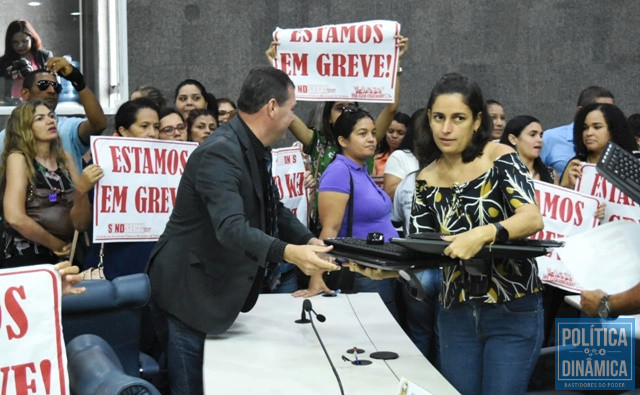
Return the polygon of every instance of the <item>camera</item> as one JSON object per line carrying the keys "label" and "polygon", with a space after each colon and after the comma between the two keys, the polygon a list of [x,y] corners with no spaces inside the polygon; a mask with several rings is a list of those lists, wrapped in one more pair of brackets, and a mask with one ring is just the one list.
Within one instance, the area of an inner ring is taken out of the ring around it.
{"label": "camera", "polygon": [[11,67],[12,71],[20,73],[23,77],[32,70],[32,66],[31,66],[30,62],[23,58],[16,60],[11,63]]}

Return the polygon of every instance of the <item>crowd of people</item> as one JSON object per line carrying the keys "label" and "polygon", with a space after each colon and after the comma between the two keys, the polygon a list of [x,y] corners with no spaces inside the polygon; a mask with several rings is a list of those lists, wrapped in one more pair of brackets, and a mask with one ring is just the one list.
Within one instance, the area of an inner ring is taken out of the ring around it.
{"label": "crowd of people", "polygon": [[[42,49],[41,39],[27,21],[13,21],[7,30],[4,55],[0,59],[0,78],[11,79],[11,93],[23,101],[12,111],[1,137],[0,191],[2,207],[0,268],[57,262],[72,257],[83,278],[114,278],[135,273],[149,273],[153,299],[148,316],[157,318],[148,335],[156,337],[166,358],[171,393],[202,393],[202,357],[205,334],[225,332],[241,311],[249,311],[260,292],[274,292],[263,284],[276,273],[294,285],[280,289],[299,297],[346,292],[378,292],[388,308],[420,350],[461,393],[524,393],[564,293],[541,282],[534,259],[473,259],[483,245],[531,236],[544,227],[532,179],[574,189],[583,163],[597,163],[610,140],[629,152],[638,152],[640,114],[625,117],[606,88],[591,86],[581,91],[573,123],[546,131],[534,113],[507,117],[504,106],[495,100],[484,100],[480,86],[464,75],[449,72],[437,81],[423,108],[401,113],[399,73],[395,100],[374,117],[357,102],[324,102],[320,128],[305,123],[296,115],[294,85],[286,74],[269,66],[252,70],[244,81],[237,102],[226,98],[217,99],[201,82],[188,78],[177,84],[172,102],[150,84],[138,87],[115,114],[114,136],[198,142],[199,146],[188,160],[170,220],[158,242],[91,244],[75,255],[74,232],[90,232],[94,186],[104,175],[88,153],[90,136],[105,133],[106,117],[79,70],[64,59]],[[444,254],[459,261],[456,265],[415,273],[427,293],[423,301],[416,301],[392,274],[369,270],[350,263],[341,268],[323,255],[330,250],[321,240],[332,237],[364,237],[373,232],[381,232],[386,241],[401,234],[437,232],[450,243]],[[271,175],[271,148],[288,129],[301,144],[310,164],[307,187],[311,188],[310,222],[304,226],[281,203]],[[59,77],[69,80],[78,93],[86,118],[70,118],[54,115],[61,89]],[[65,276],[65,292],[76,293],[74,272],[65,262],[59,269]],[[402,57],[408,50],[408,38],[395,36]],[[278,43],[274,41],[265,53],[272,62]],[[601,204],[596,214],[602,219],[605,204]],[[374,181],[382,176],[382,187]]]}

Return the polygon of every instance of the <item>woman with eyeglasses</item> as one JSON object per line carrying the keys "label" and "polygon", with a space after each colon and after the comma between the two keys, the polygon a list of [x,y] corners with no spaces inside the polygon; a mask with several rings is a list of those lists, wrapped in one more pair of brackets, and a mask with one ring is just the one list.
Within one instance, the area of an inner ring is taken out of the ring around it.
{"label": "woman with eyeglasses", "polygon": [[30,71],[35,70],[44,69],[46,61],[53,56],[52,52],[42,48],[42,43],[40,37],[27,20],[14,20],[8,26],[5,37],[5,50],[4,54],[0,59],[0,77],[6,77],[4,78],[11,83],[6,85],[11,89],[7,93],[11,98],[20,99],[22,86],[23,77]]}
{"label": "woman with eyeglasses", "polygon": [[[148,259],[155,242],[117,242],[113,243],[92,244],[85,258],[83,269],[102,268],[105,278],[111,280],[121,276],[143,272]],[[158,139],[160,126],[159,111],[154,102],[146,97],[125,102],[117,110],[114,121],[116,130],[114,136]],[[91,191],[90,200],[93,201],[93,191]]]}
{"label": "woman with eyeglasses", "polygon": [[44,101],[32,100],[17,106],[12,112],[7,122],[5,143],[0,170],[0,188],[2,207],[0,268],[14,267],[44,263],[54,263],[69,255],[71,243],[75,229],[82,231],[91,226],[91,212],[87,193],[102,176],[102,170],[97,166],[90,166],[79,175],[74,161],[69,154],[62,149],[62,143],[58,133],[56,117]]}
{"label": "woman with eyeglasses", "polygon": [[188,141],[193,141],[200,144],[210,135],[217,129],[218,125],[215,115],[207,109],[199,109],[191,111],[187,120],[187,131]]}
{"label": "woman with eyeglasses", "polygon": [[[334,237],[353,237],[367,239],[369,233],[376,232],[383,233],[385,242],[398,235],[390,220],[392,205],[389,197],[373,180],[369,174],[366,163],[374,154],[377,145],[375,124],[371,115],[361,108],[347,107],[337,119],[333,128],[336,137],[335,142],[340,151],[322,175],[318,190],[318,212],[322,228],[319,238],[324,239]],[[397,314],[394,297],[394,288],[395,280],[391,279],[379,281],[375,281],[356,273],[353,285],[353,292],[378,292],[393,314]],[[322,275],[311,277],[308,288],[296,292],[293,296],[310,297],[322,292],[329,294],[334,293],[324,282]]]}
{"label": "woman with eyeglasses", "polygon": [[183,119],[188,119],[190,111],[197,109],[208,109],[215,114],[217,120],[218,112],[218,108],[215,96],[207,91],[202,83],[193,79],[186,79],[178,84],[175,91],[175,107],[181,115]]}
{"label": "woman with eyeglasses", "polygon": [[159,139],[164,140],[187,141],[187,126],[179,112],[173,108],[162,108],[159,113],[160,120],[159,131]]}

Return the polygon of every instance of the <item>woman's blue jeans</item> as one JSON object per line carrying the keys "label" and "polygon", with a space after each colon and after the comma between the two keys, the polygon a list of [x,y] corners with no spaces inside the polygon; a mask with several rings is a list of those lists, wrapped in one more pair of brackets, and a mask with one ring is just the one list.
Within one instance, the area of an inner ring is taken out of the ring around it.
{"label": "woman's blue jeans", "polygon": [[499,395],[504,394],[524,394],[540,351],[544,332],[542,298],[540,293],[534,293],[508,302],[495,304],[466,302],[449,309],[441,308],[438,315],[441,373],[462,395],[473,394]]}

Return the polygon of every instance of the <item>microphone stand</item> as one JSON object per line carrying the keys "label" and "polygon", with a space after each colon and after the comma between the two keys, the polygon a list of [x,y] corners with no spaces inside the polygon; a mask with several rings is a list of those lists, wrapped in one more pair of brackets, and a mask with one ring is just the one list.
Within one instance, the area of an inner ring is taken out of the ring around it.
{"label": "microphone stand", "polygon": [[312,327],[324,353],[330,365],[337,380],[340,389],[341,395],[344,395],[344,392],[341,380],[335,367],[331,360],[331,359],[326,349],[316,328],[315,325],[312,314],[310,312],[309,316]]}

